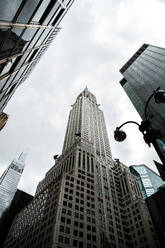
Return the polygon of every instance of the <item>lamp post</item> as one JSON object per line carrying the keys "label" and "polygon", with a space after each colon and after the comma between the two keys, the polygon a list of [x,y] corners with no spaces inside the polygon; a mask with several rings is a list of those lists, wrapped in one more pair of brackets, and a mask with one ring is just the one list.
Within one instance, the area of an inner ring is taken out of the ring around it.
{"label": "lamp post", "polygon": [[145,143],[149,144],[149,148],[152,143],[158,155],[164,166],[164,172],[165,170],[165,145],[163,141],[161,139],[161,135],[159,131],[152,128],[151,122],[147,117],[147,111],[148,105],[153,96],[154,97],[157,104],[164,103],[165,103],[165,92],[164,90],[160,90],[160,87],[159,87],[155,90],[154,90],[152,94],[151,94],[146,102],[145,108],[144,111],[145,120],[141,122],[141,124],[138,123],[134,121],[128,121],[124,123],[118,127],[116,127],[116,129],[114,132],[114,136],[115,140],[120,142],[126,139],[126,133],[122,130],[120,128],[129,123],[133,123],[137,125],[139,129],[140,132],[142,132]]}

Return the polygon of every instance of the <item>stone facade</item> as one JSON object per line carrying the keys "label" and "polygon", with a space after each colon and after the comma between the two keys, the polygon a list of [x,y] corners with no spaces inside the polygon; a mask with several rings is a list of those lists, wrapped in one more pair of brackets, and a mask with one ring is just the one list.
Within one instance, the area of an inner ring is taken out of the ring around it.
{"label": "stone facade", "polygon": [[152,248],[159,247],[154,229],[137,181],[136,177],[130,173],[129,169],[117,160],[115,162],[112,158],[106,129],[103,114],[98,105],[95,96],[89,92],[87,87],[78,97],[70,113],[62,154],[55,160],[55,164],[47,173],[45,177],[38,185],[34,199],[15,219],[5,244],[5,248],[72,248],[76,247],[83,248],[108,248],[112,247],[121,248],[131,247],[144,248]]}

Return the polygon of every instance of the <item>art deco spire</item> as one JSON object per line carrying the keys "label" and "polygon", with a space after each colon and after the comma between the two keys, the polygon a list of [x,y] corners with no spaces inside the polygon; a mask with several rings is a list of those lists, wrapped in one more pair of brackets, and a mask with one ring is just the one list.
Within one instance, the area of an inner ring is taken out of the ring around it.
{"label": "art deco spire", "polygon": [[102,110],[99,109],[96,98],[88,89],[87,86],[78,96],[75,103],[72,106],[72,108],[70,112],[69,117],[65,139],[63,148],[63,152],[73,145],[76,141],[76,134],[81,134],[81,139],[93,145],[95,152],[96,153],[101,156],[106,157],[106,156],[111,157],[111,153],[110,149],[108,136],[106,128],[103,114]]}

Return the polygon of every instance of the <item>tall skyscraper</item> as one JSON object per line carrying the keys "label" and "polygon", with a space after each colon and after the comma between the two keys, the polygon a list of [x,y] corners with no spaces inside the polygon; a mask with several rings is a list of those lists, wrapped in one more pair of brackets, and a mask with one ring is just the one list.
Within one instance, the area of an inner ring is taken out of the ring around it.
{"label": "tall skyscraper", "polygon": [[156,192],[157,192],[158,188],[164,184],[164,182],[160,177],[159,175],[155,173],[155,172],[145,165],[143,164],[139,165],[136,165],[130,166],[130,170],[133,174],[137,176],[139,184],[143,197],[146,198],[150,196]]}
{"label": "tall skyscraper", "polygon": [[0,178],[0,216],[1,216],[3,212],[10,204],[12,200],[17,189],[17,187],[24,169],[25,163],[26,153],[21,153],[21,154],[18,159],[12,161],[12,162],[5,171]]}
{"label": "tall skyscraper", "polygon": [[[120,82],[121,85],[132,102],[134,106],[143,120],[144,120],[144,110],[146,102],[148,98],[153,92],[153,91],[159,87],[163,90],[165,90],[165,49],[158,47],[146,44],[144,44],[129,60],[120,70],[124,77]],[[162,104],[157,105],[153,98],[149,104],[147,113],[148,117],[151,121],[154,128],[159,130],[162,136],[162,139],[165,143],[165,116],[164,105]]]}
{"label": "tall skyscraper", "polygon": [[4,1],[0,1],[0,112],[2,112],[11,97],[19,85],[22,84],[29,75],[31,71],[39,60],[59,31],[60,29],[59,24],[66,13],[72,4],[74,0],[11,0],[6,0]]}
{"label": "tall skyscraper", "polygon": [[115,247],[119,248],[134,247],[140,248],[145,247],[159,247],[155,232],[138,184],[137,178],[130,172],[128,168],[118,161],[113,161],[111,154],[103,113],[99,108],[95,96],[86,88],[77,98],[70,112],[62,153],[59,157],[54,155],[55,165],[47,172],[45,177],[38,185],[34,199],[14,220],[4,247],[7,248],[68,248],[106,248]]}

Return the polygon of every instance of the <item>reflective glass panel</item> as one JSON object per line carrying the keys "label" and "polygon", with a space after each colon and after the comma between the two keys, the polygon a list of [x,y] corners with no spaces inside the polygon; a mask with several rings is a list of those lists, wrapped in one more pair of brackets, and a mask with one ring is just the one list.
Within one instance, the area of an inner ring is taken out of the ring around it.
{"label": "reflective glass panel", "polygon": [[25,43],[26,41],[26,43],[23,48],[22,51],[24,51],[28,46],[37,30],[37,28],[27,28],[24,33],[22,37],[21,38]]}
{"label": "reflective glass panel", "polygon": [[47,7],[50,1],[51,0],[43,0],[41,4],[40,5],[40,6],[34,16],[32,20],[32,21],[37,22],[39,22],[40,19]]}
{"label": "reflective glass panel", "polygon": [[44,29],[39,29],[36,33],[35,35],[29,44],[28,49],[33,48],[34,45],[40,36],[43,31],[44,33]]}
{"label": "reflective glass panel", "polygon": [[[3,78],[5,79],[0,80],[0,93],[5,84],[7,80],[7,78]],[[0,96],[0,100],[1,102],[1,98]]]}
{"label": "reflective glass panel", "polygon": [[57,11],[55,16],[53,17],[52,24],[54,27],[56,25],[63,14],[63,12],[66,10],[64,9],[61,8],[61,9]]}
{"label": "reflective glass panel", "polygon": [[6,62],[2,64],[0,64],[0,76],[2,76],[8,72],[9,72],[10,69],[12,65],[12,61],[8,61],[10,62]]}
{"label": "reflective glass panel", "polygon": [[0,0],[0,20],[3,21],[1,20],[8,21],[12,21],[12,20],[21,4],[22,0]]}
{"label": "reflective glass panel", "polygon": [[14,55],[20,52],[22,47],[24,47],[24,46],[26,42],[26,41],[21,40],[19,43],[19,46],[16,47],[18,41],[21,33],[22,33],[23,29],[24,28],[13,28],[10,32],[8,36],[5,40],[2,46],[1,47],[0,55],[0,59],[6,58],[6,57]]}
{"label": "reflective glass panel", "polygon": [[62,3],[66,6],[72,1],[70,0],[62,0]]}
{"label": "reflective glass panel", "polygon": [[17,19],[17,22],[20,23],[28,23],[32,15],[38,4],[40,0],[27,0],[22,10]]}
{"label": "reflective glass panel", "polygon": [[19,80],[19,79],[23,72],[26,68],[25,66],[21,68],[16,75],[13,81],[15,81]]}
{"label": "reflective glass panel", "polygon": [[1,43],[6,35],[8,30],[10,29],[8,28],[6,28],[0,27],[0,43]]}
{"label": "reflective glass panel", "polygon": [[42,17],[43,21],[42,19],[42,25],[48,25],[50,21],[58,9],[61,5],[58,1],[57,1],[54,6],[55,7],[51,8],[47,16],[45,14],[45,18]]}
{"label": "reflective glass panel", "polygon": [[40,46],[43,42],[45,38],[48,34],[49,33],[51,33],[53,31],[49,29],[46,29],[42,34],[41,36],[35,45],[36,46]]}
{"label": "reflective glass panel", "polygon": [[[1,101],[0,102],[0,111],[3,111],[4,106],[3,106],[6,100],[6,98],[5,98]],[[4,94],[3,93],[3,95],[4,95]],[[2,98],[2,97],[1,96],[1,98]]]}
{"label": "reflective glass panel", "polygon": [[14,76],[15,78],[15,73],[11,75],[6,82],[6,84],[4,86],[3,90],[7,88],[8,88],[8,86],[12,83]]}

